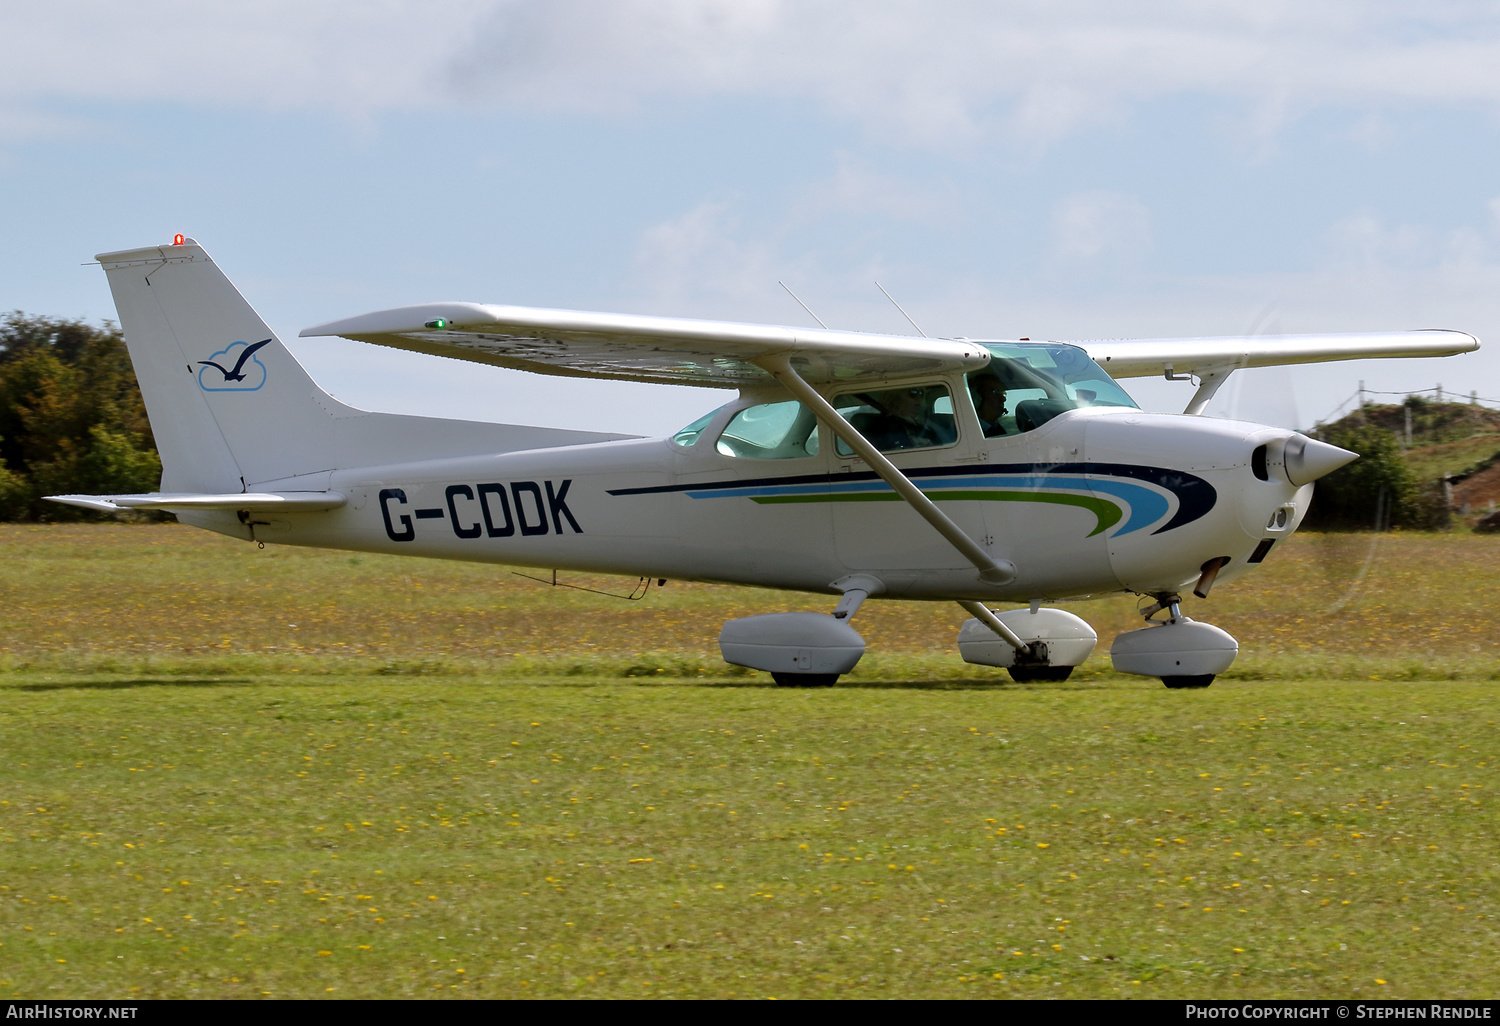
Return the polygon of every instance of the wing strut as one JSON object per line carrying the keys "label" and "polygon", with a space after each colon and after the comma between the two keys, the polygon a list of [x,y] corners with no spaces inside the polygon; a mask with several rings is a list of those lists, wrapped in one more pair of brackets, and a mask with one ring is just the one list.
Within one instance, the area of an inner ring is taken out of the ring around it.
{"label": "wing strut", "polygon": [[1197,372],[1200,384],[1184,411],[1184,415],[1202,415],[1208,403],[1221,386],[1239,365],[1230,364],[1221,366],[1209,367]]}
{"label": "wing strut", "polygon": [[1035,654],[1034,646],[1024,641],[1008,627],[983,603],[971,600],[959,600],[958,604],[1014,648],[1020,654]]}
{"label": "wing strut", "polygon": [[994,559],[943,512],[850,423],[840,416],[830,403],[826,400],[792,368],[788,353],[761,357],[754,362],[770,373],[798,399],[814,411],[815,415],[849,446],[904,500],[967,559],[975,566],[981,579],[987,583],[999,585],[1008,583],[1016,578],[1015,566],[1008,561]]}

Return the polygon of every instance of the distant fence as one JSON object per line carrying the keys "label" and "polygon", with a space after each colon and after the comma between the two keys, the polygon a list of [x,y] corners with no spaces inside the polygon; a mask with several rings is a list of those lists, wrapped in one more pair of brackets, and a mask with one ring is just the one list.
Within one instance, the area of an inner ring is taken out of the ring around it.
{"label": "distant fence", "polygon": [[1446,389],[1439,383],[1432,388],[1395,391],[1383,391],[1366,389],[1362,381],[1359,388],[1330,412],[1315,423],[1316,428],[1337,420],[1345,413],[1360,409],[1374,401],[1371,397],[1382,396],[1400,396],[1404,398],[1415,396],[1432,396],[1432,401],[1439,404],[1444,402],[1487,406],[1500,409],[1500,398],[1480,397],[1475,390],[1465,395]]}

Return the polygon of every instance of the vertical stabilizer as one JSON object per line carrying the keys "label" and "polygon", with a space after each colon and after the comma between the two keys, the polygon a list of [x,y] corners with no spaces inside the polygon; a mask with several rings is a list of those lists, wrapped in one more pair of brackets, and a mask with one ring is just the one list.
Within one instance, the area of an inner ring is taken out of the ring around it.
{"label": "vertical stabilizer", "polygon": [[334,466],[335,416],[358,413],[323,393],[197,242],[187,239],[181,244],[102,254],[97,257],[107,274],[163,465],[162,491],[224,493],[244,491],[248,484],[331,470]]}
{"label": "vertical stabilizer", "polygon": [[[262,489],[323,490],[333,470],[580,444],[629,437],[623,435],[360,411],[335,400],[317,385],[200,246],[190,238],[177,244],[98,255],[107,275],[163,465],[162,492],[220,496]],[[209,529],[242,535],[242,526],[232,513],[220,511],[178,512],[179,518]]]}

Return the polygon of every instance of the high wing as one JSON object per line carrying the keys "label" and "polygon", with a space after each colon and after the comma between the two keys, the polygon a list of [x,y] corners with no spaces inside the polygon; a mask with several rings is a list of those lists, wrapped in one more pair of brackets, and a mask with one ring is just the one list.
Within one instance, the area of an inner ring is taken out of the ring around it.
{"label": "high wing", "polygon": [[1448,356],[1477,350],[1481,344],[1474,336],[1455,330],[1431,329],[1369,334],[1321,334],[1183,338],[1171,339],[1078,341],[1069,343],[1083,348],[1115,378],[1195,373],[1218,373],[1232,369],[1375,358]]}
{"label": "high wing", "polygon": [[[859,384],[911,374],[977,370],[991,359],[982,342],[966,339],[933,339],[780,326],[464,303],[438,303],[380,311],[303,329],[301,337],[338,336],[400,349],[546,374],[732,388],[763,382],[770,378],[761,365],[769,358],[787,355],[801,377],[813,384]],[[1453,355],[1478,349],[1479,341],[1466,333],[1444,329],[1385,333],[1074,341],[1116,378],[1170,374],[1223,375],[1233,369],[1368,358]]]}
{"label": "high wing", "polygon": [[932,339],[767,325],[461,303],[445,303],[390,309],[306,328],[301,337],[339,336],[400,349],[547,374],[714,387],[736,388],[772,380],[756,361],[787,354],[800,376],[813,383],[866,383],[900,375],[978,370],[988,363],[991,355],[982,345],[966,340]]}

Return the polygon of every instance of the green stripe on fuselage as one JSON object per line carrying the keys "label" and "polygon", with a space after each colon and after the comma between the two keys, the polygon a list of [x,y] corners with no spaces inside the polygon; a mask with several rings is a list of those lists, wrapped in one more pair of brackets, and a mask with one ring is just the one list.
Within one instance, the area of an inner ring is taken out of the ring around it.
{"label": "green stripe on fuselage", "polygon": [[[1098,523],[1088,536],[1092,537],[1112,527],[1123,518],[1123,510],[1116,503],[1100,497],[1065,493],[988,490],[924,490],[924,494],[933,501],[1032,502],[1068,505],[1086,509],[1095,514]],[[856,493],[779,495],[752,497],[752,501],[763,504],[892,501],[902,501],[900,496],[893,492],[860,492]]]}

